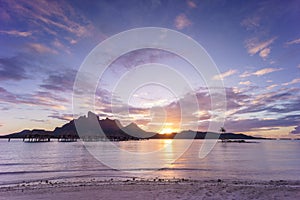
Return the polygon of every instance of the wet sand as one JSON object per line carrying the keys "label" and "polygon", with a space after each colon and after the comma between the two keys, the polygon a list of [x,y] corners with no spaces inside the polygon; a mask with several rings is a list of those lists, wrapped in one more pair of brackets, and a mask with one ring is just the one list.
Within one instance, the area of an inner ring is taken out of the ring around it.
{"label": "wet sand", "polygon": [[97,181],[99,180],[89,180],[72,182],[56,181],[44,181],[23,183],[0,187],[0,199],[10,199],[14,200],[27,199],[68,199],[72,200],[81,199],[164,199],[298,199],[300,195],[300,181],[248,181],[242,180],[238,181],[228,180],[208,180],[204,181],[181,179],[133,179],[117,180],[112,179]]}

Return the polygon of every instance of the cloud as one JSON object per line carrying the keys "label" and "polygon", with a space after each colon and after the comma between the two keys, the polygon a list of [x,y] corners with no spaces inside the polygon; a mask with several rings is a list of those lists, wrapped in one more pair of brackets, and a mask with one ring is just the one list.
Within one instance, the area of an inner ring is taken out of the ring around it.
{"label": "cloud", "polygon": [[45,123],[46,121],[47,120],[39,119],[31,119],[30,121],[41,123]]}
{"label": "cloud", "polygon": [[289,41],[284,44],[288,45],[299,44],[300,42],[300,38],[290,41]]}
{"label": "cloud", "polygon": [[276,37],[274,37],[270,39],[262,42],[259,42],[257,38],[253,38],[246,40],[246,46],[247,50],[250,55],[254,55],[258,53],[260,57],[265,58],[268,56],[271,50],[271,48],[269,47],[276,39]]}
{"label": "cloud", "polygon": [[259,56],[264,59],[266,59],[270,53],[271,49],[270,48],[266,48],[264,49],[259,52]]}
{"label": "cloud", "polygon": [[248,30],[254,30],[258,28],[260,25],[260,21],[262,19],[258,16],[254,16],[252,17],[248,17],[244,19],[241,23],[241,25],[247,29]]}
{"label": "cloud", "polygon": [[300,125],[299,125],[295,127],[294,130],[289,133],[291,134],[300,134]]}
{"label": "cloud", "polygon": [[10,58],[0,58],[0,81],[13,80],[19,80],[26,79],[27,77],[26,72],[24,67],[27,63],[23,60],[22,60],[18,57],[12,57]]}
{"label": "cloud", "polygon": [[232,69],[228,70],[228,71],[218,75],[215,75],[213,78],[213,80],[222,80],[226,77],[230,76],[237,73],[237,70],[233,70]]}
{"label": "cloud", "polygon": [[41,88],[58,92],[62,92],[71,91],[73,90],[73,86],[75,79],[75,78],[77,71],[72,69],[66,69],[66,70],[58,72],[55,72],[49,75],[44,81],[44,83],[40,85]]}
{"label": "cloud", "polygon": [[[226,126],[229,130],[243,132],[250,131],[271,130],[275,127],[284,126],[296,126],[299,121],[299,115],[293,115],[290,113],[300,111],[299,94],[300,89],[286,89],[254,95],[250,95],[250,90],[239,91],[233,88],[225,88],[226,94],[226,101],[227,111],[223,112],[226,116]],[[141,108],[130,106],[120,103],[114,104],[110,104],[110,100],[101,97],[110,95],[100,92],[96,99],[96,107],[101,117],[112,117],[119,118],[122,123],[139,122],[148,130],[152,131],[159,130],[163,125],[173,123],[175,128],[182,129],[196,127],[203,131],[207,130],[208,125],[212,118],[211,96],[207,88],[201,88],[193,94],[189,93],[182,97],[166,105],[160,106],[155,106],[151,108]],[[198,103],[198,110],[195,110],[195,100],[191,98],[196,96],[196,104]],[[246,115],[247,119],[239,117]],[[60,115],[55,117],[64,118]],[[252,117],[259,116],[255,118]]]}
{"label": "cloud", "polygon": [[11,20],[11,18],[7,11],[6,11],[4,7],[0,7],[0,19],[3,21],[7,21]]}
{"label": "cloud", "polygon": [[258,70],[254,72],[249,72],[247,71],[240,75],[241,78],[243,78],[255,75],[256,76],[261,76],[274,72],[279,71],[284,69],[280,68],[264,68],[259,70]]}
{"label": "cloud", "polygon": [[71,54],[71,52],[69,48],[68,48],[62,43],[57,39],[55,39],[52,43],[53,46],[64,51],[68,54]]}
{"label": "cloud", "polygon": [[273,84],[269,86],[268,85],[267,90],[270,90],[278,86],[277,84]]}
{"label": "cloud", "polygon": [[182,14],[178,15],[175,19],[174,23],[175,27],[179,30],[181,30],[185,28],[190,26],[192,24],[190,20],[189,20],[185,14]]}
{"label": "cloud", "polygon": [[256,96],[248,96],[248,99],[244,99],[244,101],[243,108],[237,111],[236,114],[246,114],[263,112],[280,114],[298,111],[300,111],[300,104],[298,103],[300,100],[297,94],[298,94],[300,90],[291,88],[292,89],[278,90],[264,93],[255,95]]}
{"label": "cloud", "polygon": [[39,32],[43,31],[43,33],[52,35],[57,36],[61,35],[62,31],[63,31],[71,37],[84,37],[90,35],[93,28],[92,23],[83,16],[78,13],[78,10],[76,10],[66,2],[48,1],[25,1],[27,0],[13,1],[5,1],[3,6],[4,6],[9,15],[13,16],[21,22],[29,27],[33,28]]}
{"label": "cloud", "polygon": [[281,84],[285,86],[293,84],[300,83],[300,78],[296,78],[292,80],[292,81]]}
{"label": "cloud", "polygon": [[27,43],[28,48],[33,51],[37,53],[45,54],[44,53],[58,54],[58,52],[57,51],[42,44],[36,43],[29,43],[28,45]]}
{"label": "cloud", "polygon": [[113,72],[119,74],[121,70],[120,68],[122,68],[127,71],[135,67],[143,64],[152,63],[159,63],[163,62],[163,59],[171,58],[175,58],[179,56],[172,53],[165,51],[157,49],[141,49],[143,50],[138,50],[132,51],[126,54],[121,56],[114,61],[109,67],[109,69],[115,71]]}
{"label": "cloud", "polygon": [[8,30],[10,31],[5,30],[7,31],[1,30],[0,31],[1,34],[5,34],[13,36],[24,37],[28,37],[32,35],[32,32],[21,31],[15,30]]}
{"label": "cloud", "polygon": [[61,120],[65,121],[69,121],[73,120],[73,114],[60,114],[56,112],[52,114],[48,116],[48,117]]}
{"label": "cloud", "polygon": [[43,92],[39,91],[35,93],[31,94],[15,94],[6,90],[5,88],[1,87],[0,88],[0,101],[1,103],[5,103],[19,105],[23,105],[38,106],[36,107],[42,106],[47,108],[51,108],[60,110],[65,109],[63,103],[71,103],[66,99],[56,95],[49,92]]}
{"label": "cloud", "polygon": [[266,68],[259,70],[253,73],[253,75],[259,76],[263,76],[263,75],[278,71],[282,70],[282,68]]}
{"label": "cloud", "polygon": [[[275,127],[292,126],[296,126],[298,122],[297,123],[297,119],[292,120],[288,117],[281,117],[283,118],[273,119],[256,119],[258,118],[252,119],[246,119],[230,120],[226,121],[225,125],[228,130],[235,132],[245,132],[254,131],[256,132],[262,129],[271,130]],[[299,115],[295,117],[298,118],[299,120]]]}
{"label": "cloud", "polygon": [[244,72],[244,73],[239,76],[242,78],[248,77],[252,75],[253,74],[247,71]]}
{"label": "cloud", "polygon": [[196,8],[197,6],[197,5],[194,1],[190,0],[187,0],[187,4],[189,8]]}
{"label": "cloud", "polygon": [[239,82],[240,85],[248,85],[246,86],[251,85],[251,82],[249,81],[245,81],[243,82]]}
{"label": "cloud", "polygon": [[[299,120],[299,115],[291,115],[290,112],[300,111],[299,99],[297,99],[297,90],[285,90],[265,93],[260,95],[253,96],[247,94],[247,91],[241,92],[234,90],[234,88],[225,88],[227,99],[227,118],[226,125],[230,130],[243,132],[263,129],[268,130],[281,126],[296,126]],[[210,120],[212,120],[211,109],[211,102],[209,91],[204,88],[196,92],[197,102],[199,107],[198,111],[193,110],[193,106],[189,107],[195,103],[191,97],[192,94],[188,94],[180,99],[162,107],[144,108],[137,108],[131,107],[129,108],[124,105],[118,105],[117,112],[114,116],[121,117],[123,122],[137,121],[143,121],[142,125],[149,130],[158,130],[165,123],[179,124],[182,128],[199,127],[199,130],[207,130],[208,125]],[[260,113],[264,111],[268,113],[267,116],[277,116],[273,119],[269,117],[269,119],[261,117],[252,119],[241,119],[237,116],[241,114],[251,115],[251,113]],[[108,109],[101,114],[104,116],[113,116],[110,113],[113,109]],[[131,115],[125,115],[128,110]],[[181,110],[185,112],[180,112]]]}

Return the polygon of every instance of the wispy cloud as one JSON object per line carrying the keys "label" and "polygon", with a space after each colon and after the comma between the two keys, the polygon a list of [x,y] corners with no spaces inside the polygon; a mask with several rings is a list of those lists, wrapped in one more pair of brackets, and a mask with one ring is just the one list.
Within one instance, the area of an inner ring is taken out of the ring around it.
{"label": "wispy cloud", "polygon": [[240,85],[248,85],[246,86],[251,85],[251,82],[249,81],[245,81],[243,82],[239,82]]}
{"label": "wispy cloud", "polygon": [[300,83],[300,78],[296,78],[292,80],[292,81],[284,83],[281,85],[287,86],[288,85]]}
{"label": "wispy cloud", "polygon": [[50,115],[48,117],[61,120],[65,121],[69,121],[73,120],[73,114],[61,114],[57,112],[55,112]]}
{"label": "wispy cloud", "polygon": [[259,56],[264,59],[266,59],[270,53],[271,51],[271,49],[270,48],[266,48],[264,49],[259,52]]}
{"label": "wispy cloud", "polygon": [[213,78],[213,80],[222,80],[226,77],[230,76],[237,73],[237,70],[229,69],[231,70],[229,70],[226,72],[222,73],[218,75],[215,75]]}
{"label": "wispy cloud", "polygon": [[254,72],[249,72],[247,71],[240,75],[241,78],[243,78],[255,75],[256,76],[261,76],[274,72],[282,70],[282,68],[265,68],[258,70]]}
{"label": "wispy cloud", "polygon": [[260,26],[260,22],[261,18],[258,16],[254,16],[252,17],[248,17],[244,19],[241,23],[241,25],[247,29],[248,30],[253,30],[259,27]]}
{"label": "wispy cloud", "polygon": [[243,72],[240,76],[242,78],[248,77],[252,75],[252,73],[247,71]]}
{"label": "wispy cloud", "polygon": [[12,57],[10,58],[0,58],[0,81],[13,80],[20,80],[25,79],[27,78],[26,71],[24,67],[27,63],[23,60],[21,60],[17,57]]}
{"label": "wispy cloud", "polygon": [[92,23],[83,16],[78,14],[67,2],[45,1],[30,1],[22,0],[18,1],[10,0],[12,1],[7,1],[3,4],[7,9],[5,10],[9,11],[9,15],[12,15],[24,21],[28,26],[32,27],[38,31],[42,31],[47,34],[51,34],[55,36],[61,35],[62,30],[71,37],[83,37],[91,34],[91,30],[93,29]]}
{"label": "wispy cloud", "polygon": [[189,20],[185,14],[182,14],[178,15],[175,19],[174,23],[175,27],[179,30],[181,30],[191,25],[192,24],[190,20]]}
{"label": "wispy cloud", "polygon": [[196,8],[197,6],[197,5],[194,1],[190,0],[187,0],[187,4],[189,8]]}
{"label": "wispy cloud", "polygon": [[41,92],[41,91],[31,94],[16,94],[8,91],[4,88],[0,87],[0,98],[2,103],[20,105],[27,105],[39,107],[41,106],[46,108],[48,109],[50,108],[58,110],[64,110],[65,108],[66,107],[62,104],[65,103],[71,103],[66,99],[51,93],[47,92]]}
{"label": "wispy cloud", "polygon": [[299,44],[300,42],[300,38],[297,39],[293,40],[292,40],[285,43],[287,45]]}
{"label": "wispy cloud", "polygon": [[68,54],[71,54],[71,52],[69,48],[67,47],[61,42],[57,39],[55,39],[52,43],[52,45],[58,49],[60,49],[64,51]]}
{"label": "wispy cloud", "polygon": [[282,70],[282,68],[266,68],[259,70],[253,73],[253,75],[259,76],[263,76],[263,75],[278,71]]}
{"label": "wispy cloud", "polygon": [[3,21],[7,21],[11,20],[11,16],[8,14],[8,10],[7,12],[5,8],[1,6],[0,9],[0,19]]}
{"label": "wispy cloud", "polygon": [[27,45],[29,49],[37,53],[45,54],[44,53],[58,54],[58,52],[54,49],[51,48],[39,43],[28,43]]}
{"label": "wispy cloud", "polygon": [[13,36],[22,37],[28,37],[32,35],[32,32],[26,31],[10,30],[0,30],[1,35],[2,34],[5,34]]}
{"label": "wispy cloud", "polygon": [[258,39],[257,38],[253,38],[246,40],[245,44],[248,52],[250,55],[254,55],[258,53],[259,53],[259,56],[265,59],[269,54],[271,50],[270,46],[276,39],[276,37],[274,37],[270,39],[262,42],[258,41]]}
{"label": "wispy cloud", "polygon": [[77,72],[74,70],[70,69],[66,69],[66,70],[58,72],[53,73],[48,76],[40,86],[41,88],[58,92],[61,92],[72,91],[75,78]]}
{"label": "wispy cloud", "polygon": [[278,84],[273,84],[269,86],[268,85],[267,90],[270,90],[278,86]]}

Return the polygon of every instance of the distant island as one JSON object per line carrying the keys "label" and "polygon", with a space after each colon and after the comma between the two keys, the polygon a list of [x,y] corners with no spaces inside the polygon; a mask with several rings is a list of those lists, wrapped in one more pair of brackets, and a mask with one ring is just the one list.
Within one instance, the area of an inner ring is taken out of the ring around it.
{"label": "distant island", "polygon": [[[61,127],[57,127],[52,131],[48,131],[40,129],[26,130],[19,132],[1,136],[1,138],[21,138],[25,141],[50,141],[51,138],[55,138],[61,141],[75,141],[80,138],[85,141],[95,141],[102,140],[121,141],[133,140],[150,139],[203,139],[207,136],[207,132],[202,132],[189,130],[180,132],[181,133],[162,134],[151,132],[144,131],[144,130],[134,123],[130,123],[130,124],[126,126],[122,126],[118,120],[112,120],[108,118],[100,120],[96,114],[92,112],[88,112],[88,116],[82,116],[77,119],[72,120]],[[210,132],[209,136],[212,138],[227,139],[265,139],[263,138],[250,136],[242,134],[228,133],[222,133],[222,134]],[[78,124],[84,125],[84,129],[78,134],[75,124]],[[99,126],[94,122],[98,122],[105,135],[99,133]]]}

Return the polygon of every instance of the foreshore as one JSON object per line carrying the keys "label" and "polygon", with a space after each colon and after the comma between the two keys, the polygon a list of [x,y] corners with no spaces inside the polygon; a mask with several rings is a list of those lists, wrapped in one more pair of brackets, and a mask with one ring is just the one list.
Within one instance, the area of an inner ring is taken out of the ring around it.
{"label": "foreshore", "polygon": [[230,180],[202,180],[180,179],[175,178],[171,179],[164,179],[160,178],[148,179],[133,178],[117,179],[110,178],[106,180],[98,180],[94,179],[73,181],[74,182],[66,181],[44,180],[40,181],[19,183],[20,184],[4,185],[0,186],[0,199],[10,200],[31,199],[64,199],[68,200],[85,199],[161,199],[298,199],[300,195],[300,181],[292,181],[276,180],[264,181]]}

